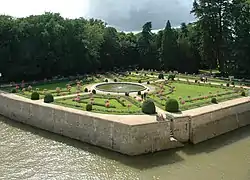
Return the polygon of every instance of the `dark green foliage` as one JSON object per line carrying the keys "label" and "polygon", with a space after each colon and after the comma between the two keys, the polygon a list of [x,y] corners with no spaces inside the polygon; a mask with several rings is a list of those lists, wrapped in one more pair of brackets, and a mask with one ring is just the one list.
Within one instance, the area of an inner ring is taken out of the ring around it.
{"label": "dark green foliage", "polygon": [[143,98],[146,99],[147,95],[146,91],[143,95]]}
{"label": "dark green foliage", "polygon": [[105,79],[105,82],[108,82],[108,79]]}
{"label": "dark green foliage", "polygon": [[158,79],[164,79],[164,77],[163,73],[161,73],[158,75]]}
{"label": "dark green foliage", "polygon": [[138,80],[138,83],[142,83],[142,81],[140,80]]}
{"label": "dark green foliage", "polygon": [[155,114],[156,112],[156,108],[154,102],[151,100],[145,100],[142,105],[142,112],[146,114]]}
{"label": "dark green foliage", "polygon": [[136,94],[141,95],[141,91],[137,91],[139,92]]}
{"label": "dark green foliage", "polygon": [[150,81],[147,81],[147,84],[150,84]]}
{"label": "dark green foliage", "polygon": [[198,80],[195,80],[195,83],[198,83]]}
{"label": "dark green foliage", "polygon": [[44,103],[49,103],[54,102],[54,98],[52,94],[49,93],[45,95],[44,99]]}
{"label": "dark green foliage", "polygon": [[92,91],[93,94],[96,94],[96,90],[94,88]]}
{"label": "dark green foliage", "polygon": [[38,92],[32,92],[31,96],[31,100],[39,100],[40,98],[40,96]]}
{"label": "dark green foliage", "polygon": [[92,111],[92,104],[87,104],[86,107],[86,111]]}
{"label": "dark green foliage", "polygon": [[114,82],[117,82],[117,79],[114,79]]}
{"label": "dark green foliage", "polygon": [[225,85],[228,87],[231,85],[228,83]]}
{"label": "dark green foliage", "polygon": [[127,92],[125,92],[125,96],[129,96],[129,93]]}
{"label": "dark green foliage", "polygon": [[165,109],[166,111],[175,113],[178,112],[179,112],[179,104],[177,100],[175,99],[168,99],[166,102]]}
{"label": "dark green foliage", "polygon": [[174,81],[175,75],[176,74],[171,74],[168,76],[168,80],[170,80]]}
{"label": "dark green foliage", "polygon": [[218,103],[216,98],[212,98],[211,101],[211,103],[216,104]]}
{"label": "dark green foliage", "polygon": [[85,87],[84,92],[88,92],[88,88],[86,88]]}
{"label": "dark green foliage", "polygon": [[14,89],[11,89],[11,93],[17,93],[17,92],[16,88],[12,88]]}
{"label": "dark green foliage", "polygon": [[246,96],[246,95],[245,91],[242,91],[241,94],[241,96]]}
{"label": "dark green foliage", "polygon": [[235,85],[235,83],[233,82],[231,82],[231,85]]}

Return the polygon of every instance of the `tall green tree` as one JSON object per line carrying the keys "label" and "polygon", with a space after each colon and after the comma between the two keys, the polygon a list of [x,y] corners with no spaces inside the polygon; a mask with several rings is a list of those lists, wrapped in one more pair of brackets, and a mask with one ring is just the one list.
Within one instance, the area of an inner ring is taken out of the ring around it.
{"label": "tall green tree", "polygon": [[171,27],[170,21],[167,21],[166,26],[163,33],[162,42],[162,60],[164,64],[164,69],[167,70],[177,70],[179,65],[180,65],[179,62],[178,51],[177,38],[175,34],[175,33]]}

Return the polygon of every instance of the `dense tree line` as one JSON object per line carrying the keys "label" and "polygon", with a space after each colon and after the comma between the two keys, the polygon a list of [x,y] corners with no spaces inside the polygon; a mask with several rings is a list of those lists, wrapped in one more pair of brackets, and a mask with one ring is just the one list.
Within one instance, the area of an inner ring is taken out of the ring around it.
{"label": "dense tree line", "polygon": [[146,69],[165,70],[176,70],[180,72],[186,72],[193,73],[197,72],[199,68],[219,68],[223,75],[232,74],[250,74],[250,23],[249,4],[244,0],[221,0],[217,1],[205,0],[196,0],[192,11],[197,18],[196,22],[188,24],[182,23],[179,28],[172,28],[171,23],[167,20],[165,29],[161,30],[156,34],[152,33],[152,22],[145,22],[140,33],[136,34],[130,33],[118,32],[115,28],[107,26],[103,21],[93,19],[87,20],[82,18],[76,19],[64,19],[59,14],[47,13],[41,15],[31,16],[24,18],[15,18],[4,15],[0,16],[0,72],[5,80],[9,81],[14,80],[27,80],[49,78],[58,75],[64,75],[64,76],[112,70],[115,68],[125,69],[133,67]]}

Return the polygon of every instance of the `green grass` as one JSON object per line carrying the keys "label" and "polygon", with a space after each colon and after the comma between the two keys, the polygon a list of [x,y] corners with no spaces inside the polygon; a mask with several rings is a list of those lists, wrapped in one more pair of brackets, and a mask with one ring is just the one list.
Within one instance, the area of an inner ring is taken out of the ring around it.
{"label": "green grass", "polygon": [[[104,113],[119,114],[141,114],[141,103],[138,102],[130,97],[121,96],[101,95],[93,95],[93,108],[92,112]],[[55,100],[55,104],[61,105],[86,111],[86,105],[91,102],[90,96],[88,95],[82,95],[84,96],[80,96],[80,102],[76,102],[72,100],[75,98],[67,98],[59,99]],[[107,100],[108,100],[110,104],[110,108],[105,107],[105,104]],[[128,109],[128,104],[132,106]]]}
{"label": "green grass", "polygon": [[[197,85],[193,83],[189,84],[181,82],[174,82],[167,85],[164,85],[164,90],[161,95],[157,95],[157,93],[155,93],[149,94],[149,98],[153,99],[158,106],[163,109],[165,109],[165,105],[166,101],[168,98],[172,98],[178,100],[180,105],[180,109],[183,110],[191,109],[202,106],[206,105],[211,104],[211,99],[212,97],[216,97],[219,101],[224,101],[235,98],[240,97],[240,93],[235,91],[233,88],[223,87],[212,85],[211,86],[207,85],[202,85],[204,84]],[[161,88],[160,89],[159,84],[155,84],[157,88],[156,87],[156,92],[159,92]],[[171,94],[170,87],[168,86],[175,87],[173,92]],[[185,101],[184,105],[180,102]]]}

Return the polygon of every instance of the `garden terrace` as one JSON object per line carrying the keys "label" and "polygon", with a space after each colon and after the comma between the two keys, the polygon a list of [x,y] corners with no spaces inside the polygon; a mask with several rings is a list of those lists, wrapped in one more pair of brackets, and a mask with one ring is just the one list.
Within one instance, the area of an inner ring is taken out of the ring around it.
{"label": "garden terrace", "polygon": [[[121,81],[128,82],[137,82],[137,84],[140,80],[141,83],[144,83],[148,81],[153,81],[157,80],[157,78],[146,73],[139,73],[141,74],[129,74],[125,76],[123,75],[124,76],[119,76],[119,78]],[[145,75],[146,74],[146,77]]]}
{"label": "garden terrace", "polygon": [[210,84],[198,83],[187,82],[177,81],[166,81],[164,82],[151,84],[155,86],[156,86],[156,91],[152,93],[149,93],[148,97],[152,99],[156,104],[158,106],[163,109],[165,109],[165,104],[167,99],[172,98],[178,100],[180,105],[180,110],[186,110],[195,108],[211,104],[211,100],[214,96],[216,98],[218,102],[220,102],[240,97],[242,93],[241,92],[245,90],[242,88],[230,87],[214,85]]}
{"label": "garden terrace", "polygon": [[57,99],[54,103],[60,105],[68,107],[70,107],[82,110],[84,110],[85,112],[87,104],[92,104],[92,112],[106,113],[119,114],[142,114],[141,111],[141,102],[128,96],[123,96],[105,95],[101,95],[95,94],[89,93],[91,94],[83,95],[78,95],[73,97]]}
{"label": "garden terrace", "polygon": [[89,78],[88,78],[81,80],[64,81],[58,82],[59,81],[53,82],[53,81],[36,84],[24,84],[14,85],[4,88],[0,88],[4,91],[9,92],[15,92],[12,90],[15,90],[16,94],[17,94],[24,97],[30,98],[32,93],[32,92],[37,91],[40,95],[40,99],[44,98],[44,95],[48,93],[52,94],[54,96],[63,96],[80,93],[85,91],[85,86],[100,82],[100,79],[93,77]]}

